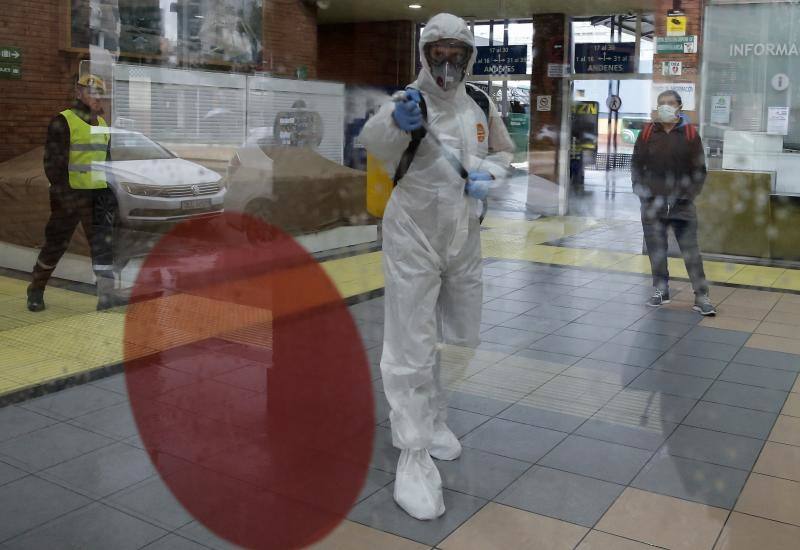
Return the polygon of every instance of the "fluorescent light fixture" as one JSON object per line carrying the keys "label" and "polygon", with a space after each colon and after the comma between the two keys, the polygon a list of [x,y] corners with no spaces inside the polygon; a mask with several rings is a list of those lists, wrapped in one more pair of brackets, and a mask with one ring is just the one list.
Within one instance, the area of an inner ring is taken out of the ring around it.
{"label": "fluorescent light fixture", "polygon": [[413,9],[421,9],[423,5],[419,4],[410,4],[409,3],[408,8]]}

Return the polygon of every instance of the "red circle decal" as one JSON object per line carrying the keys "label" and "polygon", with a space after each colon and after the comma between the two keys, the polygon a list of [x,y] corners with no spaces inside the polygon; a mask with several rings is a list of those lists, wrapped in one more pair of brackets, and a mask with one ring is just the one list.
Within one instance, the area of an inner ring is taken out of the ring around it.
{"label": "red circle decal", "polygon": [[323,538],[347,515],[362,488],[370,460],[374,428],[373,395],[367,359],[356,327],[339,293],[321,266],[290,236],[248,216],[227,213],[212,220],[192,220],[179,224],[160,240],[142,265],[127,312],[125,331],[125,371],[131,405],[142,441],[163,480],[182,505],[212,532],[240,546],[259,549],[300,548]]}

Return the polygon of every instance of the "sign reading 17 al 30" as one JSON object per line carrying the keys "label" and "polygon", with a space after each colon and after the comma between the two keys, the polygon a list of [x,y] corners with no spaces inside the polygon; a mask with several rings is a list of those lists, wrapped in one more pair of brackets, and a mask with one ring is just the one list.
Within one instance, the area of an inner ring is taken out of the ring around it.
{"label": "sign reading 17 al 30", "polygon": [[522,75],[527,74],[527,45],[510,45],[508,46],[478,46],[476,60],[473,67],[472,75]]}
{"label": "sign reading 17 al 30", "polygon": [[574,45],[575,51],[574,69],[576,73],[628,73],[633,72],[634,68],[635,43],[583,43]]}

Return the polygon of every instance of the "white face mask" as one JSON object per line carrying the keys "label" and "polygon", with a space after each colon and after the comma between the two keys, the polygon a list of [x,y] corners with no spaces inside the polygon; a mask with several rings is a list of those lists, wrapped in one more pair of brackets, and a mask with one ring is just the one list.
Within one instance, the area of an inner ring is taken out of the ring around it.
{"label": "white face mask", "polygon": [[676,121],[677,117],[677,108],[667,104],[663,104],[658,106],[657,111],[657,120],[661,122],[667,123],[671,123]]}

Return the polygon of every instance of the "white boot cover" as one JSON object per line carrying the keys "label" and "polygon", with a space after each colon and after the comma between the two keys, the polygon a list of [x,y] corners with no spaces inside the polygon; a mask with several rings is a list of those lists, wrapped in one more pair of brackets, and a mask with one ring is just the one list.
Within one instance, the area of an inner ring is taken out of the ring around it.
{"label": "white boot cover", "polygon": [[436,467],[427,450],[417,450],[403,449],[398,462],[397,468],[394,492],[394,499],[401,508],[414,518],[421,520],[432,520],[444,514],[445,510],[440,473]]}
{"label": "white boot cover", "polygon": [[458,439],[445,422],[436,422],[434,426],[434,432],[432,444],[428,450],[430,455],[435,459],[448,461],[457,459],[461,455],[462,447]]}

